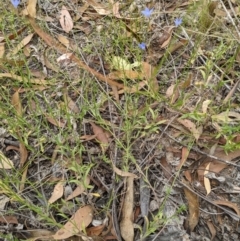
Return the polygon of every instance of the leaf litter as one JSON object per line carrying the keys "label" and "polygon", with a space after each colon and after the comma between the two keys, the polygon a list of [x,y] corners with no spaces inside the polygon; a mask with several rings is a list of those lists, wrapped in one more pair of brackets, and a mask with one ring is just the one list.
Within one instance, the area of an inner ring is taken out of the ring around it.
{"label": "leaf litter", "polygon": [[[233,24],[238,14],[238,3],[232,0],[231,5],[200,2],[195,3],[200,10],[197,15],[187,9],[195,6],[192,1],[166,4],[163,10],[159,3],[142,4],[132,3],[87,1],[83,4],[78,1],[44,3],[36,0],[25,3],[14,2],[14,8],[9,11],[21,24],[15,26],[14,31],[4,26],[0,38],[0,74],[2,90],[0,111],[2,118],[1,128],[7,129],[7,135],[0,131],[1,184],[1,192],[17,202],[25,200],[30,210],[17,210],[13,217],[4,217],[18,226],[21,221],[25,229],[36,228],[39,232],[32,235],[32,239],[70,239],[95,240],[122,239],[126,240],[157,239],[159,232],[165,240],[175,239],[176,235],[186,240],[202,238],[202,230],[206,230],[204,238],[236,240],[236,222],[240,216],[236,194],[239,188],[239,96],[237,66],[239,61],[238,38],[239,27]],[[210,213],[219,213],[219,207],[224,211],[215,220]],[[48,204],[49,217],[40,216]],[[222,224],[229,226],[224,234],[220,228]],[[8,208],[17,208],[9,198]],[[179,217],[178,223],[172,222],[174,214]],[[13,229],[11,235],[20,235]],[[32,220],[23,219],[30,215]],[[201,38],[201,47],[197,44]],[[223,47],[226,41],[228,49]],[[83,186],[80,180],[86,180]]]}

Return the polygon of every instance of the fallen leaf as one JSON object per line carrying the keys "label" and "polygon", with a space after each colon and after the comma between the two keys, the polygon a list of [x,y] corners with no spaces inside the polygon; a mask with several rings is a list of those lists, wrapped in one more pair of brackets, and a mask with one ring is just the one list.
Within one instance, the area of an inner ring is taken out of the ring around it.
{"label": "fallen leaf", "polygon": [[162,36],[159,41],[161,49],[162,48],[166,48],[169,44],[171,40],[172,36],[173,28],[174,30],[175,26],[168,26],[170,27],[165,27],[164,30],[164,32]]}
{"label": "fallen leaf", "polygon": [[92,122],[89,124],[91,124],[94,135],[96,135],[96,139],[100,142],[101,147],[104,152],[107,150],[109,143],[108,132],[106,131],[102,128],[98,126]]}
{"label": "fallen leaf", "polygon": [[204,101],[203,102],[202,107],[202,111],[205,115],[207,112],[208,107],[211,102],[211,100],[206,100]]}
{"label": "fallen leaf", "polygon": [[17,115],[17,116],[21,117],[23,112],[23,110],[19,94],[19,90],[18,90],[13,94],[12,99],[12,101],[11,101],[14,108],[15,108]]}
{"label": "fallen leaf", "polygon": [[[199,219],[199,203],[198,196],[189,190],[188,188],[184,187],[184,191],[187,201],[188,201],[189,213],[187,220],[187,225],[190,230],[192,232],[198,223]],[[188,182],[183,180],[184,184],[187,186],[189,186]]]}
{"label": "fallen leaf", "polygon": [[134,198],[134,194],[133,196],[134,190],[133,179],[132,177],[128,177],[127,180],[127,188],[125,196],[123,203],[122,211],[122,215],[120,223],[120,227],[121,235],[124,239],[126,241],[133,241],[134,239],[134,233],[133,218]]}
{"label": "fallen leaf", "polygon": [[24,15],[28,15],[33,18],[36,18],[36,8],[37,0],[28,0],[28,3],[26,9],[23,10],[22,14]]}
{"label": "fallen leaf", "polygon": [[[68,201],[78,196],[84,192],[85,190],[85,186],[83,184],[79,184],[73,192],[68,196],[66,200]],[[87,175],[86,181],[86,185],[89,185],[90,181],[90,177],[88,176]]]}
{"label": "fallen leaf", "polygon": [[80,113],[80,110],[76,103],[70,98],[68,94],[66,89],[64,89],[63,98],[64,96],[64,101],[67,106],[69,109],[70,110],[74,113]]}
{"label": "fallen leaf", "polygon": [[134,174],[129,172],[123,171],[118,168],[113,164],[113,171],[117,173],[116,174],[120,175],[118,176],[127,177],[138,178],[138,176]]}
{"label": "fallen leaf", "polygon": [[113,10],[113,15],[117,18],[122,18],[119,12],[119,1],[115,2],[117,3],[113,3],[112,12]]}
{"label": "fallen leaf", "polygon": [[111,14],[112,11],[107,8],[109,7],[106,7],[98,3],[93,0],[87,0],[88,4],[93,7],[96,12],[100,15],[107,15]]}
{"label": "fallen leaf", "polygon": [[[26,163],[28,156],[28,152],[26,148],[24,143],[20,142],[19,148],[20,156],[20,167],[24,167],[25,162]],[[25,182],[27,177],[28,165],[24,168],[24,171],[23,171],[20,184],[19,191],[23,191],[24,189]]]}
{"label": "fallen leaf", "polygon": [[229,201],[221,200],[216,200],[212,202],[214,203],[214,204],[226,206],[232,209],[236,212],[239,217],[240,215],[240,211],[237,204],[235,204]]}
{"label": "fallen leaf", "polygon": [[9,224],[18,224],[18,221],[16,217],[14,216],[6,216],[4,215],[0,217],[0,223]]}
{"label": "fallen leaf", "polygon": [[59,19],[62,29],[67,33],[68,33],[72,30],[73,26],[73,21],[70,14],[69,13],[66,7],[64,6],[62,6],[62,10],[60,12],[60,19]]}
{"label": "fallen leaf", "polygon": [[0,170],[1,168],[4,169],[12,169],[14,166],[12,161],[5,156],[2,152],[1,150],[0,152]]}
{"label": "fallen leaf", "polygon": [[53,203],[63,196],[64,190],[64,183],[65,182],[61,181],[59,182],[55,185],[55,186],[52,194],[49,200],[48,201],[49,204],[52,204]]}
{"label": "fallen leaf", "polygon": [[30,42],[34,34],[30,34],[22,40],[21,41],[11,52],[12,53],[7,54],[7,58],[10,58],[11,55],[15,55],[16,54],[25,46]]}
{"label": "fallen leaf", "polygon": [[105,227],[105,225],[101,224],[103,225],[95,226],[89,228],[88,227],[86,231],[88,236],[92,237],[93,236],[97,236],[101,235],[101,234],[103,231]]}
{"label": "fallen leaf", "polygon": [[196,129],[196,125],[191,121],[187,119],[182,119],[178,118],[177,121],[187,128],[193,135],[197,141],[202,133],[202,126],[201,126],[197,128]]}
{"label": "fallen leaf", "polygon": [[61,128],[65,127],[66,123],[66,122],[60,120],[56,120],[56,118],[54,118],[46,114],[45,115],[46,119],[52,124],[58,127],[62,127]]}
{"label": "fallen leaf", "polygon": [[211,221],[208,220],[207,223],[208,228],[211,233],[212,237],[211,235],[211,241],[214,240],[215,237],[217,232],[215,227],[214,226]]}
{"label": "fallen leaf", "polygon": [[236,121],[240,121],[240,114],[236,112],[232,111],[227,111],[223,112],[217,115],[213,115],[211,116],[212,120],[217,122],[224,123],[232,123]]}
{"label": "fallen leaf", "polygon": [[188,157],[189,153],[189,151],[187,147],[183,147],[182,150],[182,156],[181,160],[179,164],[176,168],[176,170],[180,170],[186,161]]}
{"label": "fallen leaf", "polygon": [[0,58],[3,58],[5,51],[5,43],[0,43]]}
{"label": "fallen leaf", "polygon": [[169,86],[166,92],[166,96],[169,98],[171,98],[171,102],[169,103],[174,104],[179,97],[180,96],[180,92],[178,86],[174,84],[170,85],[172,86]]}
{"label": "fallen leaf", "polygon": [[207,196],[211,191],[211,186],[209,178],[205,177],[205,174],[206,176],[209,172],[209,168],[211,163],[209,162],[206,167],[204,173],[204,185],[207,192]]}
{"label": "fallen leaf", "polygon": [[57,240],[62,240],[70,237],[76,234],[77,234],[83,230],[92,222],[93,214],[93,210],[91,206],[89,205],[83,207],[78,209],[78,210],[64,226],[53,235],[53,238]]}
{"label": "fallen leaf", "polygon": [[70,47],[70,42],[68,38],[64,36],[59,34],[57,37],[58,37],[59,42],[63,43],[62,44],[68,48]]}

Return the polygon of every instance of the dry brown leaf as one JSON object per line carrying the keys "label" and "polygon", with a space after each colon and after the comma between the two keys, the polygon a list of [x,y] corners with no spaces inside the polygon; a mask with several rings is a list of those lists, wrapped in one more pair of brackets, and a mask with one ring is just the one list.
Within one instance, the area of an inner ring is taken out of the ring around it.
{"label": "dry brown leaf", "polygon": [[89,124],[91,124],[94,135],[96,135],[96,139],[100,142],[102,150],[105,152],[107,150],[109,143],[108,132],[106,131],[102,128],[98,126],[92,122]]}
{"label": "dry brown leaf", "polygon": [[23,110],[19,94],[19,90],[18,90],[13,94],[12,98],[12,102],[11,100],[13,106],[16,110],[17,116],[21,117],[23,113]]}
{"label": "dry brown leaf", "polygon": [[[187,221],[187,225],[191,232],[192,231],[193,231],[195,227],[198,223],[199,219],[199,203],[198,196],[189,190],[188,188],[184,187],[184,191],[186,198],[188,202],[189,209],[189,213]],[[183,183],[187,186],[189,186],[188,182],[183,180]]]}
{"label": "dry brown leaf", "polygon": [[70,14],[69,13],[66,7],[64,6],[62,6],[62,10],[60,12],[60,19],[59,19],[62,29],[67,33],[68,33],[72,30],[73,26],[73,21]]}
{"label": "dry brown leaf", "polygon": [[236,112],[232,111],[227,111],[223,112],[217,115],[213,115],[211,116],[212,120],[217,122],[224,123],[231,123],[236,121],[240,121],[240,114]]}
{"label": "dry brown leaf", "polygon": [[46,119],[52,124],[58,127],[62,127],[61,128],[65,127],[66,123],[66,122],[60,120],[56,120],[56,118],[54,118],[46,114],[45,115]]}
{"label": "dry brown leaf", "polygon": [[209,230],[210,231],[212,236],[211,239],[211,240],[215,240],[214,239],[216,235],[216,230],[214,226],[211,221],[207,221],[207,225]]}
{"label": "dry brown leaf", "polygon": [[107,8],[109,7],[102,6],[104,5],[98,3],[94,0],[87,0],[88,4],[93,7],[96,12],[100,15],[108,15],[112,13],[112,11]]}
{"label": "dry brown leaf", "polygon": [[205,115],[207,112],[208,107],[211,102],[211,100],[206,100],[204,101],[203,102],[202,107],[202,111]]}
{"label": "dry brown leaf", "polygon": [[89,228],[88,227],[86,231],[88,236],[92,237],[93,236],[99,236],[103,231],[105,227],[105,225],[101,224],[103,225],[95,226]]}
{"label": "dry brown leaf", "polygon": [[182,156],[181,160],[179,164],[176,168],[178,170],[180,170],[186,161],[190,152],[189,151],[187,147],[183,147],[182,150]]}
{"label": "dry brown leaf", "polygon": [[26,9],[25,8],[22,12],[23,15],[28,15],[33,18],[36,18],[36,8],[37,0],[28,0],[28,3]]}
{"label": "dry brown leaf", "polygon": [[1,59],[4,55],[5,51],[5,43],[0,43],[0,57]]}
{"label": "dry brown leaf", "polygon": [[75,234],[77,234],[87,227],[92,221],[93,215],[93,210],[91,206],[89,205],[83,207],[78,209],[78,210],[71,218],[61,229],[57,231],[55,235],[53,235],[53,238],[57,240],[62,240],[70,237],[74,235]]}
{"label": "dry brown leaf", "polygon": [[138,176],[134,174],[129,172],[123,171],[118,168],[113,164],[113,171],[115,172],[120,176],[124,177],[128,177],[137,178]]}
{"label": "dry brown leaf", "polygon": [[1,223],[10,224],[18,224],[18,221],[16,217],[14,216],[8,216],[4,215],[0,217],[0,221]]}
{"label": "dry brown leaf", "polygon": [[205,177],[205,174],[206,176],[209,172],[209,168],[211,163],[209,162],[206,167],[204,173],[204,185],[207,192],[207,196],[211,191],[211,186],[209,178]]}
{"label": "dry brown leaf", "polygon": [[113,15],[117,18],[122,18],[119,12],[119,1],[115,2],[117,3],[113,3],[113,9],[112,7]]}
{"label": "dry brown leaf", "polygon": [[124,200],[122,211],[122,215],[120,223],[120,227],[121,235],[124,239],[126,241],[133,241],[134,239],[134,233],[133,218],[134,198],[134,194],[133,196],[134,190],[134,180],[132,177],[128,177],[127,180],[127,188]]}
{"label": "dry brown leaf", "polygon": [[166,92],[166,96],[169,98],[171,98],[171,102],[169,103],[174,104],[179,97],[180,95],[179,87],[175,84],[174,84],[172,85],[168,88]]}
{"label": "dry brown leaf", "polygon": [[[68,196],[66,200],[68,201],[78,196],[84,192],[85,190],[85,186],[83,184],[79,184],[73,192]],[[86,183],[88,186],[90,182],[90,178],[88,175],[86,179]]]}
{"label": "dry brown leaf", "polygon": [[187,128],[193,135],[197,141],[202,133],[202,126],[201,126],[197,128],[196,129],[196,125],[191,121],[187,119],[182,119],[178,118],[177,121]]}
{"label": "dry brown leaf", "polygon": [[64,100],[69,109],[70,110],[74,113],[79,113],[80,111],[80,110],[76,104],[69,96],[66,91],[65,93],[64,91]]}
{"label": "dry brown leaf", "polygon": [[240,211],[237,205],[229,201],[221,200],[217,200],[213,201],[214,204],[226,206],[232,209],[236,212],[239,217],[240,215]]}
{"label": "dry brown leaf", "polygon": [[[24,143],[20,142],[19,150],[20,154],[20,165],[22,168],[27,160],[28,156],[28,152],[26,148]],[[28,165],[24,168],[24,170],[22,174],[19,190],[22,191],[24,190],[25,182],[27,177]]]}
{"label": "dry brown leaf", "polygon": [[21,41],[12,51],[10,51],[12,52],[7,54],[7,58],[10,58],[11,55],[15,55],[16,54],[25,46],[30,42],[34,34],[30,34]]}
{"label": "dry brown leaf", "polygon": [[1,150],[0,152],[0,169],[12,169],[14,166],[12,161],[5,156],[2,152]]}
{"label": "dry brown leaf", "polygon": [[164,31],[163,35],[159,41],[161,45],[161,48],[166,48],[168,46],[170,42],[172,37],[172,33],[175,26],[168,26],[170,27],[166,27],[164,30]]}
{"label": "dry brown leaf", "polygon": [[45,85],[49,84],[48,82],[42,79],[30,79],[28,80],[23,78],[23,77],[15,75],[16,74],[6,73],[0,73],[0,78],[4,78],[5,77],[14,79],[20,81],[18,82],[29,83],[36,84]]}
{"label": "dry brown leaf", "polygon": [[64,36],[59,34],[58,36],[57,36],[60,43],[61,43],[68,48],[70,47],[70,42],[68,38]]}
{"label": "dry brown leaf", "polygon": [[59,182],[58,182],[54,188],[53,192],[49,200],[48,201],[49,204],[52,204],[53,203],[63,196],[64,190],[64,183],[65,182],[61,181]]}

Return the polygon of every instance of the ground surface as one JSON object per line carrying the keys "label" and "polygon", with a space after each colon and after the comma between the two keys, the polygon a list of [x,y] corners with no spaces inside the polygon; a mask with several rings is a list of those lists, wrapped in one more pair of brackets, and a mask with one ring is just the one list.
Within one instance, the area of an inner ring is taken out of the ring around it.
{"label": "ground surface", "polygon": [[215,1],[126,1],[122,2],[86,0],[13,1],[3,0],[0,4],[0,77],[1,81],[0,94],[0,159],[1,163],[0,170],[0,232],[1,240],[158,240],[239,240],[240,232],[238,225],[240,214],[240,174],[239,170],[240,144],[239,72],[240,4],[239,0]]}

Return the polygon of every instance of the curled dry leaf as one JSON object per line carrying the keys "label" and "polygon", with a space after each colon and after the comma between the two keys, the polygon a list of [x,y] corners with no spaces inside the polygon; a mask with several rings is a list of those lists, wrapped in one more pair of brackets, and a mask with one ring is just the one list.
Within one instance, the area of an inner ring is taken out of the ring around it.
{"label": "curled dry leaf", "polygon": [[9,159],[0,151],[0,170],[1,168],[4,169],[12,169],[14,165],[13,166],[13,162]]}
{"label": "curled dry leaf", "polygon": [[[73,192],[68,196],[66,200],[67,200],[67,201],[72,199],[78,196],[84,192],[85,190],[85,186],[83,184],[79,184]],[[86,179],[86,183],[88,186],[90,182],[90,178],[88,175]]]}
{"label": "curled dry leaf", "polygon": [[133,193],[134,191],[133,179],[132,177],[128,177],[127,180],[127,188],[124,200],[122,211],[122,216],[120,224],[121,235],[124,239],[126,241],[132,241],[134,240],[134,236],[133,217],[134,197]]}
{"label": "curled dry leaf", "polygon": [[59,182],[58,182],[54,188],[53,192],[49,200],[48,201],[49,204],[52,204],[53,203],[63,196],[64,190],[64,183],[65,182],[61,181]]}
{"label": "curled dry leaf", "polygon": [[28,0],[28,3],[26,9],[23,10],[22,14],[24,15],[28,15],[33,18],[36,18],[36,8],[37,0]]}
{"label": "curled dry leaf", "polygon": [[62,6],[62,10],[60,12],[60,19],[59,19],[62,29],[67,33],[68,33],[72,30],[73,26],[73,21],[70,14],[69,13],[65,6]]}
{"label": "curled dry leaf", "polygon": [[209,162],[206,167],[206,168],[204,172],[204,185],[207,192],[207,196],[211,191],[211,186],[209,178],[205,177],[205,174],[206,176],[209,172],[209,168],[211,163]]}
{"label": "curled dry leaf", "polygon": [[236,212],[239,217],[240,215],[240,211],[237,205],[229,201],[221,200],[217,200],[213,201],[214,204],[226,206],[232,209]]}
{"label": "curled dry leaf", "polygon": [[73,236],[73,235],[77,234],[83,230],[92,222],[93,214],[93,210],[91,206],[89,205],[83,207],[78,209],[78,210],[64,226],[59,230],[56,233],[53,237],[56,240],[62,240]]}

